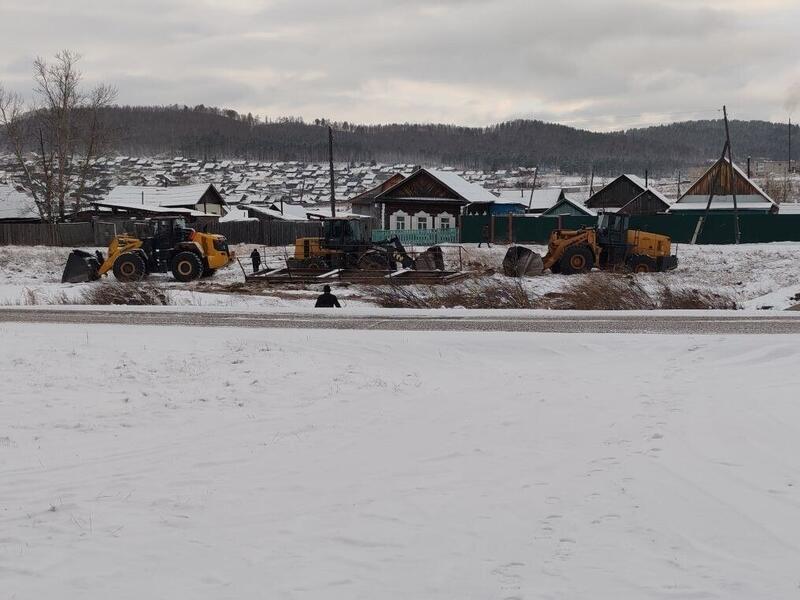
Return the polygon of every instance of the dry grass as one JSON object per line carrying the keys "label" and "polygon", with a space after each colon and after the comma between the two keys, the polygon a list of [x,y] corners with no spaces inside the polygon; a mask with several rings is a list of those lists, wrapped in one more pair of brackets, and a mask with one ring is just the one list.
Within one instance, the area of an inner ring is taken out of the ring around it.
{"label": "dry grass", "polygon": [[728,296],[694,289],[676,289],[662,283],[655,292],[649,292],[636,276],[605,273],[595,273],[570,280],[564,290],[539,296],[527,290],[522,281],[502,281],[495,279],[478,279],[447,286],[385,286],[370,288],[366,297],[383,308],[413,308],[528,309],[542,308],[556,310],[644,310],[667,309],[733,309],[737,307],[734,299]]}
{"label": "dry grass", "polygon": [[733,297],[695,289],[673,288],[663,282],[655,293],[648,292],[640,283],[637,276],[605,273],[596,273],[571,282],[563,291],[547,294],[546,298],[549,308],[567,310],[642,310],[665,309],[736,309],[737,305]]}
{"label": "dry grass", "polygon": [[132,283],[110,282],[104,282],[90,287],[81,293],[80,300],[74,304],[99,305],[127,305],[142,306],[146,305],[161,306],[172,304],[168,291],[159,285],[147,282]]}
{"label": "dry grass", "polygon": [[518,308],[528,309],[541,307],[540,297],[531,294],[524,288],[521,282],[502,282],[494,280],[486,282],[472,280],[449,286],[383,286],[370,288],[367,292],[367,297],[381,307],[390,308],[459,308],[482,309]]}

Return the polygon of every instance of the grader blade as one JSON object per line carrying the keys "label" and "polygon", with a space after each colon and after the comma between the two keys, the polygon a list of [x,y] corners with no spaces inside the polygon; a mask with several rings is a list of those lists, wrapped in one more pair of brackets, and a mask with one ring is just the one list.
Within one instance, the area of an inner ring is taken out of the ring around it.
{"label": "grader blade", "polygon": [[71,252],[68,258],[62,277],[62,283],[76,283],[93,281],[99,278],[98,271],[100,267],[100,263],[94,254],[81,250],[76,249]]}

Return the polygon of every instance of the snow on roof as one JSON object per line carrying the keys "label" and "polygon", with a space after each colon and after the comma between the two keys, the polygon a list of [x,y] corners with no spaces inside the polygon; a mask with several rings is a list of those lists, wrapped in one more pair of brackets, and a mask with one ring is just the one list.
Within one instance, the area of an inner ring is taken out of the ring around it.
{"label": "snow on roof", "polygon": [[649,187],[645,181],[637,175],[631,174],[624,174],[623,176],[627,178],[633,182],[638,186],[644,190],[648,189]]}
{"label": "snow on roof", "polygon": [[188,208],[160,206],[156,204],[142,204],[141,202],[105,201],[97,201],[93,203],[98,207],[113,208],[127,210],[134,210],[143,211],[155,214],[179,214],[193,216],[208,216],[208,213]]}
{"label": "snow on roof", "polygon": [[170,207],[176,207],[196,205],[207,191],[213,184],[204,183],[189,185],[168,187],[120,185],[111,190],[107,198],[107,202],[115,202],[132,203]]}
{"label": "snow on roof", "polygon": [[33,198],[27,194],[18,190],[13,186],[0,184],[0,220],[5,219],[9,220],[14,219],[39,219],[40,215]]}
{"label": "snow on roof", "polygon": [[779,204],[779,214],[800,214],[800,202],[784,202]]}
{"label": "snow on roof", "polygon": [[499,198],[481,186],[470,182],[453,172],[446,171],[435,169],[424,169],[461,197],[470,202],[495,202]]}
{"label": "snow on roof", "polygon": [[[560,204],[568,204],[576,208],[579,212],[583,212],[590,216],[595,216],[598,214],[597,211],[586,206],[580,202],[565,196],[564,199],[558,202],[552,206],[547,209],[543,215],[546,216],[546,213]],[[613,212],[608,210],[605,212]]]}
{"label": "snow on roof", "polygon": [[[284,205],[284,210],[282,213],[274,204],[267,206],[249,206],[248,209],[255,212],[278,220],[293,221],[306,221],[307,217],[304,208],[290,205]],[[299,214],[298,208],[303,209],[301,214]],[[290,206],[293,208],[287,210]]]}
{"label": "snow on roof", "polygon": [[224,216],[219,219],[219,222],[230,222],[243,221],[258,220],[255,218],[250,218],[247,210],[242,209],[238,208],[231,208]]}

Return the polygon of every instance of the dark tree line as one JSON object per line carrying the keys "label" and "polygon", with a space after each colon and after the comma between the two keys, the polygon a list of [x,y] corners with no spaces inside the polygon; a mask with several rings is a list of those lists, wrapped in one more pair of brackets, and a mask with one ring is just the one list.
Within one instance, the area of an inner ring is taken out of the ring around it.
{"label": "dark tree line", "polygon": [[[243,115],[231,110],[200,105],[195,107],[180,106],[144,107],[118,106],[103,109],[103,118],[115,131],[115,150],[119,153],[133,155],[178,155],[210,160],[222,159],[327,161],[327,125],[333,125],[336,131],[336,160],[354,162],[396,162],[420,164],[447,164],[463,168],[496,169],[517,166],[557,168],[570,173],[587,173],[593,166],[599,175],[649,171],[654,174],[673,174],[675,170],[700,165],[719,156],[724,139],[724,129],[721,121],[695,121],[609,133],[597,133],[539,121],[513,121],[482,128],[441,125],[391,124],[383,125],[360,125],[317,119],[308,124],[300,118],[263,119],[251,114]],[[788,154],[788,129],[787,125],[758,121],[733,121],[730,126],[736,159],[744,162],[747,156],[778,160],[786,159]],[[800,128],[794,126],[794,136],[800,143]]]}

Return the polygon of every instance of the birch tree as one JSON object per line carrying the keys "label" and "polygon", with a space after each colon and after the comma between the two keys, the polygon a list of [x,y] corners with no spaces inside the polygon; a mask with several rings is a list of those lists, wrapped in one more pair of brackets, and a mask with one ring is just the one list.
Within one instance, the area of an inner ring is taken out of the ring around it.
{"label": "birch tree", "polygon": [[0,127],[21,171],[25,186],[32,195],[43,220],[50,222],[62,221],[69,209],[82,207],[93,161],[108,151],[110,142],[109,129],[103,119],[103,110],[111,106],[116,97],[116,88],[102,83],[86,91],[82,83],[82,75],[78,67],[80,56],[68,50],[57,53],[51,63],[39,57],[34,62],[32,103],[27,104],[19,94],[6,90],[0,84]]}

